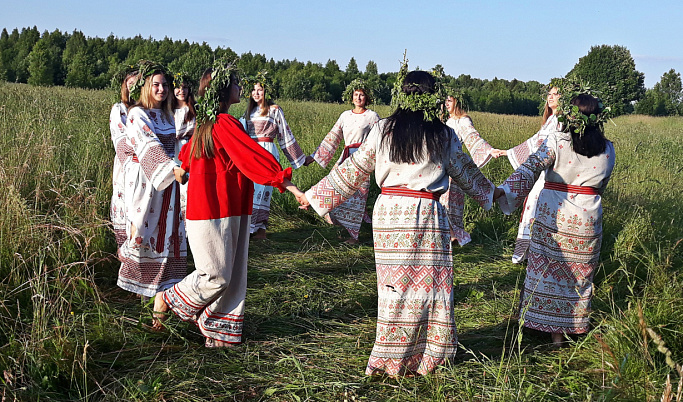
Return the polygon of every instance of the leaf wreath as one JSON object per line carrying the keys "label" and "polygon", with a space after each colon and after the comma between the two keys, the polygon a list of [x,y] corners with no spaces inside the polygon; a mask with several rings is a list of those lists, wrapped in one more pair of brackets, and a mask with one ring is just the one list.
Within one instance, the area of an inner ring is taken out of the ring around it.
{"label": "leaf wreath", "polygon": [[141,89],[144,85],[147,78],[155,74],[164,74],[170,82],[170,78],[167,69],[162,64],[147,60],[140,59],[135,68],[138,72],[137,79],[130,89],[130,96],[134,99],[139,100],[141,92]]}
{"label": "leaf wreath", "polygon": [[247,99],[251,98],[251,94],[255,84],[260,84],[264,91],[264,98],[267,100],[271,100],[271,94],[273,91],[272,84],[270,79],[267,75],[267,71],[261,69],[256,75],[245,77],[243,81],[244,88],[245,88],[243,96]]}
{"label": "leaf wreath", "polygon": [[[442,112],[445,101],[445,96],[442,82],[443,78],[443,70],[432,70],[431,73],[435,79],[435,92],[419,94],[415,93],[409,94],[405,93],[402,89],[404,81],[408,73],[408,60],[404,52],[404,59],[397,75],[395,83],[392,89],[392,106],[399,107],[406,110],[417,111],[422,111],[424,115],[424,121],[442,120],[444,116]],[[412,83],[406,83],[407,86],[416,86]]]}
{"label": "leaf wreath", "polygon": [[189,88],[190,92],[192,92],[196,86],[195,81],[191,78],[189,74],[184,71],[178,71],[173,74],[173,84],[174,88],[180,88],[184,85]]}
{"label": "leaf wreath", "polygon": [[220,93],[231,84],[231,75],[239,76],[236,60],[231,61],[224,57],[215,60],[212,67],[211,80],[210,84],[207,86],[203,96],[198,97],[195,107],[198,122],[215,122],[219,113],[221,97]]}
{"label": "leaf wreath", "polygon": [[[554,87],[558,89],[559,97],[557,110],[558,122],[562,124],[564,132],[573,132],[583,136],[586,128],[592,126],[596,126],[602,129],[605,121],[610,120],[611,111],[611,107],[605,107],[599,96],[600,92],[591,88],[588,82],[581,79],[575,76],[571,76],[563,79],[554,79],[546,86],[547,92]],[[581,112],[577,106],[571,104],[571,101],[581,94],[593,96],[597,99],[599,112],[595,114],[586,115]]]}
{"label": "leaf wreath", "polygon": [[129,76],[137,73],[137,69],[136,65],[123,65],[113,76],[110,82],[111,87],[114,89],[120,89],[125,78]]}
{"label": "leaf wreath", "polygon": [[356,90],[363,90],[366,96],[366,101],[365,105],[366,107],[370,105],[374,102],[375,97],[375,93],[374,88],[370,83],[366,81],[361,78],[357,78],[352,81],[346,88],[342,96],[343,103],[353,103],[353,95]]}

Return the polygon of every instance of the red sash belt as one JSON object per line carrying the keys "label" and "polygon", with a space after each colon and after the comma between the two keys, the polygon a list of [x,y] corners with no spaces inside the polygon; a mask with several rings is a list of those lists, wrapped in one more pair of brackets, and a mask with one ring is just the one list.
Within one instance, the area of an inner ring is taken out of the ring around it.
{"label": "red sash belt", "polygon": [[274,142],[274,140],[273,138],[265,137],[257,137],[256,140],[258,142],[266,142],[270,143]]}
{"label": "red sash belt", "polygon": [[355,143],[345,146],[345,147],[343,151],[341,159],[339,163],[343,162],[346,159],[350,156],[350,150],[359,148],[362,144],[361,142],[357,142],[359,143]]}
{"label": "red sash belt", "polygon": [[543,188],[547,189],[564,192],[581,194],[592,195],[599,195],[599,192],[597,188],[586,186],[579,186],[553,182],[549,182],[546,181]]}
{"label": "red sash belt", "polygon": [[139,163],[139,160],[136,154],[134,154],[132,158],[132,162]]}
{"label": "red sash belt", "polygon": [[418,190],[413,190],[403,187],[398,186],[396,187],[382,187],[381,193],[385,195],[393,195],[410,197],[431,199],[437,201],[438,201],[441,195],[440,193],[436,193]]}

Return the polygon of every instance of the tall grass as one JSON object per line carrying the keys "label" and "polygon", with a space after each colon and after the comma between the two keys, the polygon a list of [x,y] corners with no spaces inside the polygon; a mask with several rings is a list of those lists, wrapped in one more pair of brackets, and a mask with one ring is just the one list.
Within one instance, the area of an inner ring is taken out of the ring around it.
{"label": "tall grass", "polygon": [[[236,349],[214,351],[203,348],[200,335],[193,326],[171,319],[166,333],[149,332],[150,306],[116,287],[115,242],[107,224],[113,154],[106,120],[114,95],[108,92],[0,84],[0,364],[3,399],[185,400],[619,400],[682,400],[679,388],[683,358],[683,299],[681,227],[683,199],[679,185],[683,178],[682,119],[624,116],[607,126],[607,135],[615,144],[618,162],[604,198],[604,241],[600,267],[595,276],[594,328],[588,336],[573,338],[568,349],[552,350],[545,335],[521,330],[513,317],[524,270],[509,262],[519,216],[506,217],[496,211],[483,211],[468,200],[464,218],[474,244],[454,250],[454,294],[461,349],[455,361],[430,376],[412,379],[365,378],[363,372],[373,342],[376,311],[376,281],[369,226],[361,230],[361,246],[350,248],[339,243],[338,229],[325,225],[318,217],[299,211],[293,198],[286,194],[274,197],[270,240],[251,247],[244,335],[246,342]],[[312,153],[346,106],[304,102],[283,102],[279,104],[304,152]],[[481,135],[496,147],[505,148],[521,143],[539,128],[540,118],[471,113]],[[295,171],[293,181],[305,190],[328,171],[314,164]],[[506,160],[493,160],[482,171],[498,184],[512,172]],[[383,118],[391,112],[386,106],[375,109]],[[231,112],[239,117],[245,104],[234,106]],[[369,206],[379,190],[374,186]]]}

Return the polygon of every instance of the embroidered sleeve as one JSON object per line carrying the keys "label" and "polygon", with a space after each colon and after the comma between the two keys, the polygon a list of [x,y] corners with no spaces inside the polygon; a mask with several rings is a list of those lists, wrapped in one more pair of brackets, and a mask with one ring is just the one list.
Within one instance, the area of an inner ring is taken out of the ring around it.
{"label": "embroidered sleeve", "polygon": [[174,167],[178,166],[174,160],[168,156],[162,144],[153,129],[154,125],[145,113],[140,108],[136,108],[128,115],[127,128],[127,134],[134,151],[138,158],[139,162],[146,177],[157,191],[165,190],[175,179],[173,172]]}
{"label": "embroidered sleeve", "polygon": [[330,162],[343,138],[343,118],[344,114],[342,114],[333,127],[325,137],[313,155],[313,157],[321,167],[326,167]]}
{"label": "embroidered sleeve", "polygon": [[[319,215],[323,216],[352,196],[369,178],[375,167],[376,155],[375,141],[370,139],[361,145],[361,147],[342,163],[334,167],[330,173],[317,184],[306,191],[306,196],[312,207]],[[369,137],[380,132],[374,127]]]}
{"label": "embroidered sleeve", "polygon": [[446,172],[453,180],[454,184],[458,185],[463,191],[471,197],[485,209],[490,209],[493,201],[494,185],[483,175],[470,156],[462,152],[462,147],[456,136],[453,134],[451,144],[450,161],[446,168]]}
{"label": "embroidered sleeve", "polygon": [[111,138],[115,151],[117,159],[122,163],[124,163],[126,159],[133,155],[133,148],[127,140],[126,131],[126,112],[122,104],[117,104],[112,107],[110,115],[109,123]]}
{"label": "embroidered sleeve", "polygon": [[490,153],[493,148],[489,143],[482,138],[474,126],[472,121],[469,117],[465,117],[460,121],[462,122],[456,130],[456,132],[468,150],[473,160],[478,167],[484,167],[492,158]]}
{"label": "embroidered sleeve", "polygon": [[523,203],[525,198],[533,187],[541,172],[549,168],[554,164],[556,157],[555,151],[557,142],[555,136],[549,136],[547,140],[540,146],[538,150],[529,156],[512,174],[499,188],[504,189],[505,195],[497,200],[502,211],[506,214],[510,214]]}
{"label": "embroidered sleeve", "polygon": [[285,119],[282,109],[278,107],[279,108],[272,108],[270,113],[274,113],[274,117],[273,117],[278,128],[278,141],[281,149],[294,169],[301,167],[305,161],[305,156],[294,136],[288,124]]}

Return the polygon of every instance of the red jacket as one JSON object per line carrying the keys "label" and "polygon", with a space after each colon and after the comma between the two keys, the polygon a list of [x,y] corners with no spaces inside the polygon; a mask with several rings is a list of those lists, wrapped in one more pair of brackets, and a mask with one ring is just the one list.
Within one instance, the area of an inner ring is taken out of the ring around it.
{"label": "red jacket", "polygon": [[248,215],[252,214],[253,192],[253,182],[276,187],[282,192],[286,191],[282,185],[284,178],[291,179],[292,169],[283,170],[277,160],[246,133],[238,120],[226,113],[221,113],[213,126],[212,134],[214,145],[214,157],[210,159],[203,156],[199,159],[193,158],[189,163],[192,141],[188,142],[180,151],[181,168],[191,173],[188,185],[186,220],[199,220],[216,219],[235,216]]}

